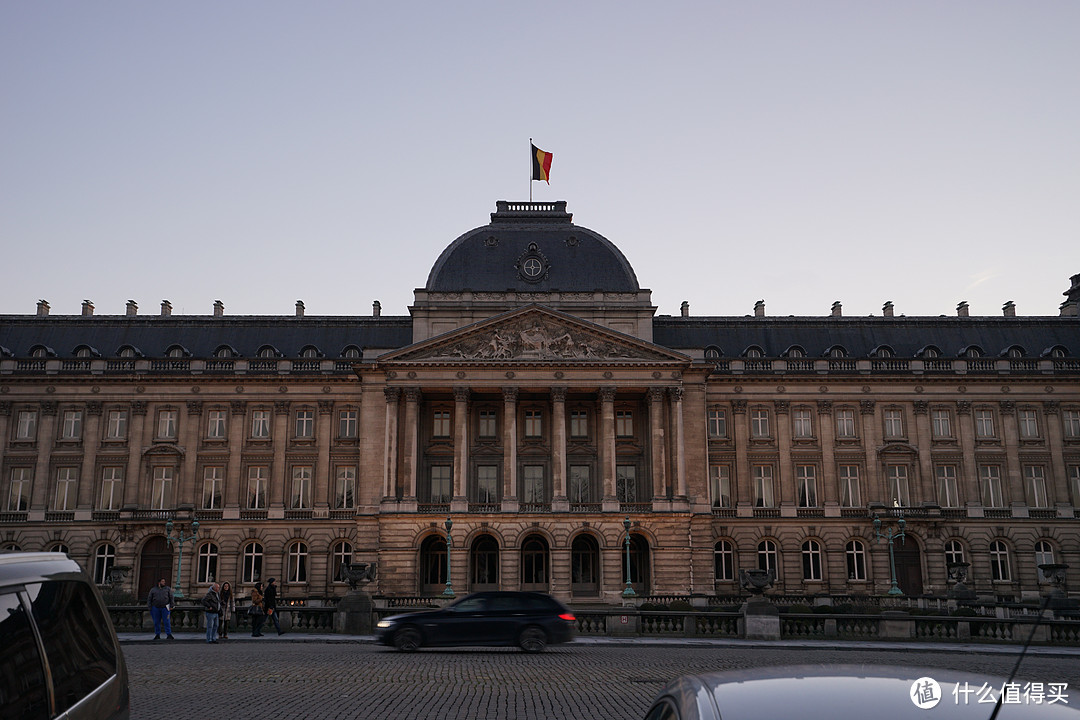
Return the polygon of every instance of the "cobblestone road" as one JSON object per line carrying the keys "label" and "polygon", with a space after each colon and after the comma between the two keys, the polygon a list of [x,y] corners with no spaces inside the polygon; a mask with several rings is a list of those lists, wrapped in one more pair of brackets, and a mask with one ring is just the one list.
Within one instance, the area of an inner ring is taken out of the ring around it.
{"label": "cobblestone road", "polygon": [[[506,649],[425,650],[406,655],[374,645],[351,642],[224,641],[215,648],[199,641],[124,644],[132,687],[132,717],[137,720],[173,716],[286,719],[293,718],[359,718],[436,720],[565,718],[618,719],[641,718],[662,683],[687,672],[792,664],[847,663],[883,663],[948,668],[1007,677],[1015,656],[979,651],[850,649],[677,645],[612,644],[574,644],[555,647],[537,656]],[[1064,656],[1033,655],[1025,659],[1021,673],[1029,681],[1069,682],[1070,698],[1080,701],[1080,655]]]}

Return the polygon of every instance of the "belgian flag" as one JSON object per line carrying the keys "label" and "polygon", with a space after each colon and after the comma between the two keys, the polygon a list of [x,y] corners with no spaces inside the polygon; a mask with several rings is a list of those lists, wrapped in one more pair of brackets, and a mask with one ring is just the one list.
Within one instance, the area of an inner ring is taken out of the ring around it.
{"label": "belgian flag", "polygon": [[541,150],[530,143],[532,160],[532,181],[546,181],[549,185],[550,168],[552,160],[552,154]]}

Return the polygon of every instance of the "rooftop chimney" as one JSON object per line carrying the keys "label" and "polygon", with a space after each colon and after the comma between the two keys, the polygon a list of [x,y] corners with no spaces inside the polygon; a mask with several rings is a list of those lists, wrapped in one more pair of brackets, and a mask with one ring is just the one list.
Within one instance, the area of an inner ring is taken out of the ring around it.
{"label": "rooftop chimney", "polygon": [[381,317],[381,305],[380,301],[376,300],[373,303],[373,317]]}
{"label": "rooftop chimney", "polygon": [[840,301],[834,301],[831,308],[831,317],[838,317],[842,316],[842,305]]}
{"label": "rooftop chimney", "polygon": [[295,306],[295,317],[303,317],[305,312],[305,303],[301,300],[297,300]]}
{"label": "rooftop chimney", "polygon": [[894,317],[894,307],[892,301],[886,301],[882,309],[884,317]]}
{"label": "rooftop chimney", "polygon": [[221,317],[224,315],[224,311],[225,307],[222,301],[220,299],[214,301],[213,309],[214,317]]}
{"label": "rooftop chimney", "polygon": [[967,301],[961,301],[957,306],[957,313],[958,317],[969,317],[969,306]]}
{"label": "rooftop chimney", "polygon": [[754,317],[765,317],[765,304],[764,300],[760,300],[755,303],[754,310]]}
{"label": "rooftop chimney", "polygon": [[1016,312],[1015,303],[1011,300],[1006,302],[1003,306],[1002,310],[1005,317],[1016,317]]}
{"label": "rooftop chimney", "polygon": [[49,304],[46,300],[42,299],[37,302],[37,316],[42,317],[48,316],[50,308]]}
{"label": "rooftop chimney", "polygon": [[681,304],[681,317],[689,317],[690,313],[690,306],[688,301],[683,301]]}
{"label": "rooftop chimney", "polygon": [[167,300],[163,300],[161,303],[161,316],[171,316],[172,312],[172,306],[171,302]]}
{"label": "rooftop chimney", "polygon": [[128,300],[126,304],[126,316],[133,316],[137,315],[138,307],[136,301],[132,300]]}
{"label": "rooftop chimney", "polygon": [[1071,285],[1070,289],[1064,292],[1066,299],[1060,306],[1060,316],[1077,316],[1080,305],[1080,273],[1070,277]]}
{"label": "rooftop chimney", "polygon": [[91,300],[84,300],[82,304],[82,316],[92,316],[94,312],[94,306]]}

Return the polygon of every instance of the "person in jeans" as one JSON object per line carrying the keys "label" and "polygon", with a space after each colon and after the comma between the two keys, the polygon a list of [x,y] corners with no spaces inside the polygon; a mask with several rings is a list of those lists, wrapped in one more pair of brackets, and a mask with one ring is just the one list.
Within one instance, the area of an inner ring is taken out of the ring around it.
{"label": "person in jeans", "polygon": [[214,582],[202,600],[206,621],[206,638],[208,643],[214,644],[218,644],[218,630],[221,607],[221,599],[219,595],[219,584]]}
{"label": "person in jeans", "polygon": [[277,589],[275,578],[270,578],[267,583],[264,593],[264,607],[267,615],[272,621],[279,635],[283,634],[279,621],[276,607]]}
{"label": "person in jeans", "polygon": [[220,627],[220,637],[223,639],[228,639],[229,624],[232,616],[235,612],[235,600],[230,581],[226,581],[221,584],[219,595],[221,602]]}
{"label": "person in jeans", "polygon": [[251,614],[252,626],[252,637],[262,637],[261,630],[266,618],[264,607],[264,598],[262,592],[262,584],[257,582],[250,592],[251,607],[258,609]]}
{"label": "person in jeans", "polygon": [[155,635],[153,639],[159,640],[163,625],[167,639],[173,640],[174,638],[171,632],[171,623],[170,616],[173,603],[173,593],[171,588],[167,586],[165,579],[160,579],[157,586],[151,589],[147,600],[154,626]]}

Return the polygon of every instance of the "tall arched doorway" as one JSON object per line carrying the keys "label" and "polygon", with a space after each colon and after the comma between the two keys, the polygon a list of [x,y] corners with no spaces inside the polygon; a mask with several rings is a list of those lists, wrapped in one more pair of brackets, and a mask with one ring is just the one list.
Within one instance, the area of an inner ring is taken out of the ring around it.
{"label": "tall arched doorway", "polygon": [[[650,551],[647,539],[641,535],[633,534],[630,539],[629,564],[631,586],[639,596],[651,594],[650,559]],[[622,582],[625,587],[626,578],[622,577]],[[625,575],[625,557],[623,561]]]}
{"label": "tall arched doorway", "polygon": [[145,600],[151,588],[155,586],[160,579],[165,578],[167,585],[173,586],[175,579],[175,569],[172,550],[164,536],[154,536],[144,544],[140,558],[138,580],[138,597],[140,601]]}
{"label": "tall arched doorway", "polygon": [[431,535],[422,542],[419,553],[419,590],[422,595],[435,595],[440,594],[446,589],[447,573],[447,547],[445,538],[437,535]]}
{"label": "tall arched doorway", "polygon": [[905,596],[923,595],[923,588],[921,558],[918,541],[908,535],[902,544],[896,542],[894,546],[894,554],[896,570],[896,577],[898,586]]}
{"label": "tall arched doorway", "polygon": [[470,553],[470,566],[471,570],[470,591],[489,591],[498,589],[499,575],[498,569],[499,561],[499,547],[497,542],[491,535],[480,535],[474,540]]}
{"label": "tall arched doorway", "polygon": [[571,547],[571,594],[576,597],[594,597],[598,595],[600,586],[599,559],[599,547],[595,538],[587,534],[582,534],[575,537]]}
{"label": "tall arched doorway", "polygon": [[549,550],[547,542],[542,536],[532,535],[524,539],[521,548],[521,590],[527,591],[548,592],[549,588],[549,573],[548,566]]}

